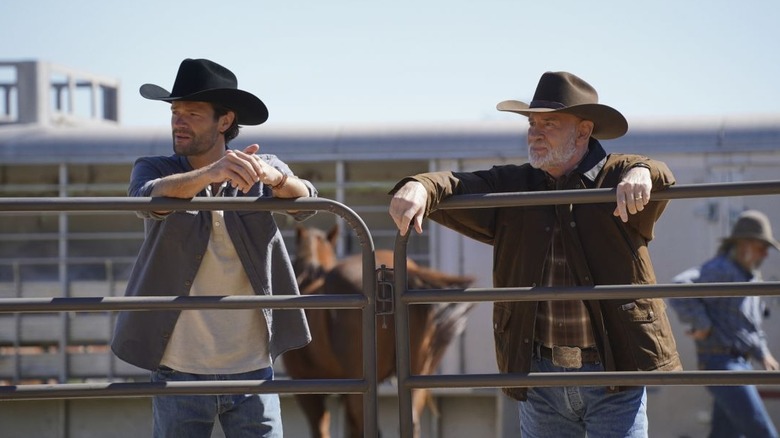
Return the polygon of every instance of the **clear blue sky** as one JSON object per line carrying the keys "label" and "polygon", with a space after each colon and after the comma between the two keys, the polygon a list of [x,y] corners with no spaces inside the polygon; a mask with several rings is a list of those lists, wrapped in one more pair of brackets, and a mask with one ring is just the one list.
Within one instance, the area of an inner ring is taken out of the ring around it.
{"label": "clear blue sky", "polygon": [[201,1],[135,0],[123,2],[75,0],[1,0],[0,5],[0,60],[37,59],[122,80],[121,117],[125,125],[168,125],[168,105],[140,98],[137,87],[149,81],[170,90],[180,61],[187,57],[207,57],[228,67],[238,75],[239,87],[258,95],[270,107],[270,124],[313,124],[414,123],[493,120],[514,117],[494,110],[497,102],[506,99],[530,99],[540,75],[547,70],[570,70],[596,86],[603,103],[616,107],[631,120],[688,116],[780,114],[780,0],[706,1],[635,1],[411,0]]}

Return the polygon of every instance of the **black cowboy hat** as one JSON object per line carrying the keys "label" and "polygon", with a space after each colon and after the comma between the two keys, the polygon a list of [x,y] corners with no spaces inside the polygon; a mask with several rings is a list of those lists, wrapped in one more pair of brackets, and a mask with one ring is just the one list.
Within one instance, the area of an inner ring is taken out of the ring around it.
{"label": "black cowboy hat", "polygon": [[592,121],[594,125],[592,136],[598,139],[610,139],[617,138],[625,134],[629,128],[627,122],[622,114],[613,108],[598,103],[598,94],[592,86],[580,78],[568,72],[547,72],[542,75],[533,98],[530,104],[514,100],[501,101],[497,106],[498,110],[518,113],[527,116],[532,113],[557,112],[572,114],[584,119]]}
{"label": "black cowboy hat", "polygon": [[188,59],[181,62],[171,93],[155,84],[145,84],[140,87],[140,93],[144,98],[169,102],[176,101],[196,101],[217,103],[235,112],[239,125],[258,125],[264,123],[268,117],[268,110],[264,103],[257,97],[252,94],[237,88],[237,78],[230,70],[212,61],[205,59]]}

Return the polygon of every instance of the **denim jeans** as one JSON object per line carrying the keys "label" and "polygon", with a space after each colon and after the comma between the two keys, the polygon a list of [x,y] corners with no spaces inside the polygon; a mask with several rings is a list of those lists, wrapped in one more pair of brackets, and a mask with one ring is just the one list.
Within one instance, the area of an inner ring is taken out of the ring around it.
{"label": "denim jeans", "polygon": [[[765,407],[756,387],[752,385],[744,386],[712,386],[706,388],[714,397],[713,405],[711,431],[709,437],[714,438],[720,438],[747,437],[751,438],[778,437],[778,433]],[[699,368],[710,370],[752,370],[753,368],[749,360],[744,358],[726,354],[698,354]]]}
{"label": "denim jeans", "polygon": [[[252,437],[279,438],[283,437],[280,402],[277,394],[236,394],[234,395],[189,395],[157,396],[153,397],[153,430],[155,438],[210,438],[217,417],[227,438]],[[246,373],[222,375],[208,375],[190,374],[164,368],[154,371],[151,376],[152,382],[194,381],[273,380],[273,369],[269,367]]]}
{"label": "denim jeans", "polygon": [[[521,437],[526,438],[567,438],[587,436],[591,438],[614,437],[646,438],[648,434],[648,424],[646,410],[646,387],[634,387],[618,392],[608,392],[606,387],[577,387],[551,387],[529,388],[527,401],[519,402]],[[585,364],[579,369],[564,368],[556,366],[548,359],[534,357],[531,372],[595,372],[604,371],[602,364]]]}

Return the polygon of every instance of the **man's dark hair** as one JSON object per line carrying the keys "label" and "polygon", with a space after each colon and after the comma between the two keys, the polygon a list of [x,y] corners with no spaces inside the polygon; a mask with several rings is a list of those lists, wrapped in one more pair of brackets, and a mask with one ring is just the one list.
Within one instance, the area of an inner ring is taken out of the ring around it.
{"label": "man's dark hair", "polygon": [[[240,127],[238,124],[238,119],[237,114],[231,125],[224,133],[225,144],[227,148],[227,146],[230,141],[238,136]],[[234,111],[226,107],[216,103],[213,103],[212,105],[214,109],[214,119],[215,121],[219,119],[219,117],[226,115],[229,111]]]}

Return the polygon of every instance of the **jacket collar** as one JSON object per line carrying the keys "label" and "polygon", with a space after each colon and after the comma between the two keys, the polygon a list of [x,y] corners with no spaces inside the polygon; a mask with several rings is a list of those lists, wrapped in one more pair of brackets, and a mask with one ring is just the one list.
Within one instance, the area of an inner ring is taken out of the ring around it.
{"label": "jacket collar", "polygon": [[[578,165],[564,180],[568,180],[575,175],[582,175],[588,182],[590,186],[593,186],[599,174],[605,165],[607,160],[607,155],[599,141],[591,137],[588,146],[588,150],[583,158]],[[555,178],[543,171],[536,169],[535,176],[534,186],[541,187],[545,186],[549,189],[554,189],[557,185]]]}
{"label": "jacket collar", "polygon": [[595,182],[598,175],[606,163],[607,155],[599,141],[591,137],[588,147],[588,151],[583,159],[578,166],[575,172],[580,173],[592,183]]}

